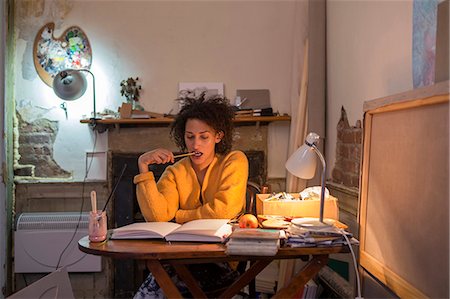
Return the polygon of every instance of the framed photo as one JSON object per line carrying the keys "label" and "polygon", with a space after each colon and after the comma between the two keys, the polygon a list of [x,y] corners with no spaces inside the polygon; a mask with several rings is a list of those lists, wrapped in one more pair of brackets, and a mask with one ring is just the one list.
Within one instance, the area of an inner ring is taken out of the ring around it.
{"label": "framed photo", "polygon": [[206,91],[206,98],[215,95],[220,95],[224,96],[224,84],[221,82],[180,82],[179,85],[178,94],[179,98],[184,98],[188,97],[197,98],[202,92]]}

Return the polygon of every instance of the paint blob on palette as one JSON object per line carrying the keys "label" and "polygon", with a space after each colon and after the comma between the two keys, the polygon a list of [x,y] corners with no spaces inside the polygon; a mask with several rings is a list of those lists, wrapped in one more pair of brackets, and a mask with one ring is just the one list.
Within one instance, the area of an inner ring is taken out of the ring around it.
{"label": "paint blob on palette", "polygon": [[92,62],[92,50],[87,36],[83,30],[77,26],[73,26],[66,29],[60,37],[56,38],[54,36],[55,23],[48,23],[42,27],[36,36],[34,44],[34,51],[33,51],[35,67],[40,77],[47,85],[52,86],[53,79],[56,74],[62,70],[67,69],[89,69]]}

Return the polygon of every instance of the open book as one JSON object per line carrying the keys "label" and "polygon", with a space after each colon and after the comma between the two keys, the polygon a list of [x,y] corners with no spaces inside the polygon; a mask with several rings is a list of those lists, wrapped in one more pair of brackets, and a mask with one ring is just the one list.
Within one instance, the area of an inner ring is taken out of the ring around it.
{"label": "open book", "polygon": [[210,242],[221,242],[227,238],[231,233],[232,229],[228,223],[229,219],[201,219],[188,222],[181,225],[173,222],[149,222],[135,223],[114,229],[112,234],[111,239],[164,239],[167,241],[187,241]]}

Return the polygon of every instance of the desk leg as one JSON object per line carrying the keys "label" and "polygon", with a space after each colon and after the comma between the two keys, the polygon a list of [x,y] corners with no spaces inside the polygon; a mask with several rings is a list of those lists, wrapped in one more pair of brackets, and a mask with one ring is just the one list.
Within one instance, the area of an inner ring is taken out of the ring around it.
{"label": "desk leg", "polygon": [[155,278],[167,298],[183,298],[181,294],[176,286],[159,261],[155,260],[147,260],[147,266]]}
{"label": "desk leg", "polygon": [[185,265],[181,264],[172,264],[172,265],[175,269],[178,275],[181,279],[186,285],[193,296],[195,298],[207,298],[207,297],[194,278],[191,273]]}
{"label": "desk leg", "polygon": [[266,259],[262,260],[259,260],[252,264],[248,270],[244,273],[228,288],[218,297],[221,298],[230,298],[234,296],[236,294],[244,287],[249,284],[251,280],[255,278],[267,265],[271,263],[273,259]]}
{"label": "desk leg", "polygon": [[321,268],[327,264],[328,260],[328,255],[315,255],[299,273],[293,277],[289,285],[277,292],[272,298],[292,298],[297,295],[302,291],[306,283],[316,275],[317,275]]}

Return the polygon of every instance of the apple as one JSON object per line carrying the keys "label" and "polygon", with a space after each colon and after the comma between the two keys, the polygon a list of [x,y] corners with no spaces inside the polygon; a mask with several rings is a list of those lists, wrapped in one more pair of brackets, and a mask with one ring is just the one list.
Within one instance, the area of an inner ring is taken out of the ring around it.
{"label": "apple", "polygon": [[257,228],[258,226],[258,221],[256,217],[254,215],[250,214],[245,214],[241,216],[239,220],[239,227],[242,228]]}

